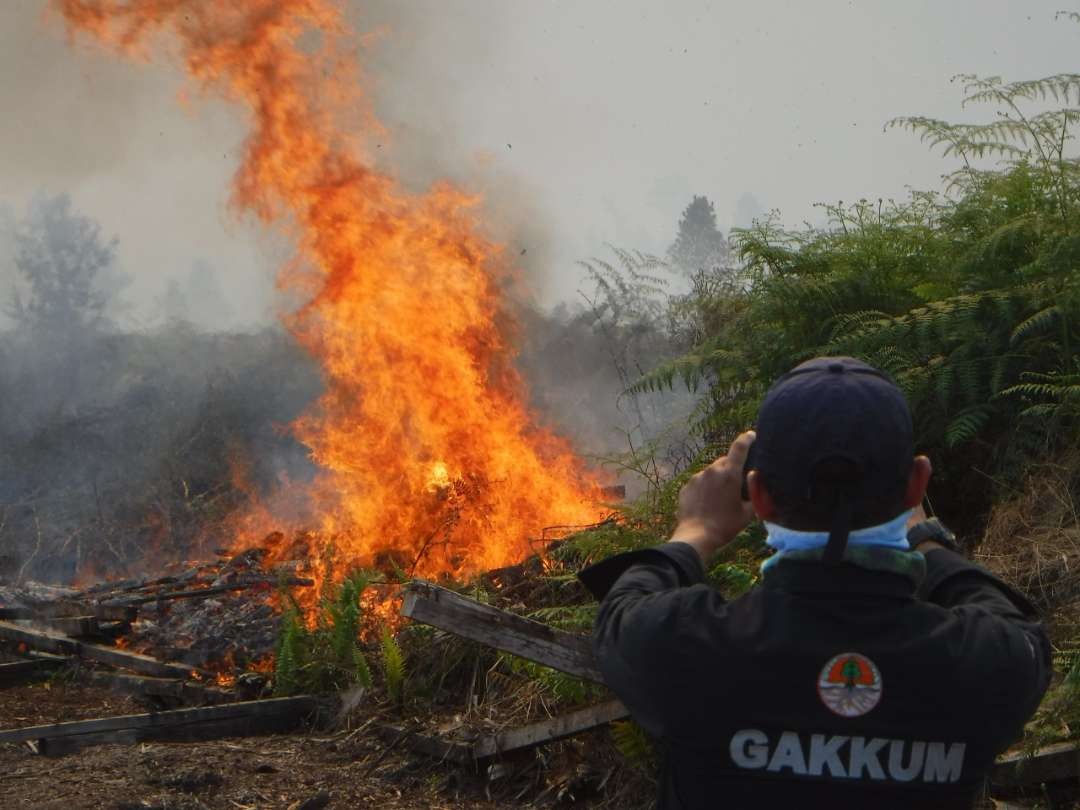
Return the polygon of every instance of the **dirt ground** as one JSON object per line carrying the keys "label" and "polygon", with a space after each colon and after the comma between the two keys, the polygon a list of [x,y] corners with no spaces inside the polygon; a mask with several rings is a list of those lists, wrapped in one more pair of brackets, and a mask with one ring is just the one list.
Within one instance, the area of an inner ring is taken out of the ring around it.
{"label": "dirt ground", "polygon": [[[145,743],[133,746],[101,746],[60,758],[36,756],[25,744],[0,744],[0,805],[7,810],[276,810],[318,810],[322,808],[388,808],[394,810],[478,810],[510,806],[493,795],[485,778],[461,774],[462,770],[391,749],[370,733],[345,729],[337,732],[271,736],[185,744]],[[146,711],[131,699],[98,687],[52,681],[0,689],[0,726],[8,728]]]}

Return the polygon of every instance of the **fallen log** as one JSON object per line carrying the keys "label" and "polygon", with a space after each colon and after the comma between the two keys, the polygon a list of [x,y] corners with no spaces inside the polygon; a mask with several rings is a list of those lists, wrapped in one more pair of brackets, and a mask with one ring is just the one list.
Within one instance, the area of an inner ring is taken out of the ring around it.
{"label": "fallen log", "polygon": [[994,787],[1015,787],[1059,781],[1076,780],[1080,773],[1080,742],[1065,742],[1048,746],[1029,754],[1024,752],[1011,754],[1001,757],[991,770],[990,781]]}
{"label": "fallen log", "polygon": [[67,636],[47,631],[35,630],[0,621],[0,638],[24,644],[29,648],[66,656],[91,660],[151,676],[171,678],[189,678],[194,671],[190,666],[160,661],[148,656],[128,651],[75,640]]}
{"label": "fallen log", "polygon": [[577,677],[600,683],[604,681],[596,665],[588,637],[557,630],[546,625],[482,603],[441,587],[422,581],[413,581],[405,587],[402,615],[420,622]]}
{"label": "fallen log", "polygon": [[149,741],[179,741],[187,742],[257,734],[266,732],[291,730],[330,706],[327,699],[310,696],[231,703],[225,705],[87,720],[0,731],[0,743],[35,742],[39,753],[46,755],[66,754],[93,745],[116,743],[126,744]]}
{"label": "fallen log", "polygon": [[629,718],[629,712],[619,700],[613,700],[574,711],[563,715],[509,730],[477,741],[473,746],[472,754],[475,759],[483,759],[556,741],[613,721]]}

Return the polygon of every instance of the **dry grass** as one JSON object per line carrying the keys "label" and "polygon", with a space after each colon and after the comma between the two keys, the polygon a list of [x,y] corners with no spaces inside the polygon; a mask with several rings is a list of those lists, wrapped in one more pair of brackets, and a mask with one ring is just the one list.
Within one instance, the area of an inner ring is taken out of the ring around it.
{"label": "dry grass", "polygon": [[1080,639],[1080,453],[1072,453],[1054,462],[1038,465],[1027,475],[1021,490],[1001,501],[991,513],[983,541],[974,552],[975,559],[1029,596],[1042,615],[1056,647],[1072,650]]}

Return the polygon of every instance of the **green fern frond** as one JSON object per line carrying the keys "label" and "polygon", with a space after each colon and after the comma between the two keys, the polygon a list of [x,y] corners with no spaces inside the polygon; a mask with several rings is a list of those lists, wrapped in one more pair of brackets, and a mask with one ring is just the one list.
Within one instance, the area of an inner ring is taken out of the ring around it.
{"label": "green fern frond", "polygon": [[302,691],[301,670],[305,656],[306,636],[307,632],[299,612],[290,606],[283,615],[280,635],[275,662],[273,688],[275,696],[284,697],[295,695]]}
{"label": "green fern frond", "polygon": [[628,387],[624,393],[628,395],[661,391],[673,389],[676,381],[681,381],[688,391],[697,391],[715,367],[725,361],[735,361],[738,357],[737,353],[722,348],[712,343],[707,343],[694,351],[661,364]]}
{"label": "green fern frond", "polygon": [[632,767],[651,774],[655,769],[656,754],[653,746],[643,729],[631,720],[612,722],[611,727],[612,740],[616,749]]}
{"label": "green fern frond", "polygon": [[1010,340],[1014,345],[1030,335],[1049,329],[1062,314],[1061,309],[1055,304],[1044,308],[1027,318],[1015,327],[1010,336]]}
{"label": "green fern frond", "polygon": [[546,607],[538,609],[528,614],[531,618],[562,630],[574,632],[586,632],[592,629],[598,607],[597,602],[579,605]]}
{"label": "green fern frond", "polygon": [[955,447],[972,439],[985,427],[993,413],[992,405],[982,404],[967,408],[959,412],[951,421],[946,429],[945,437],[947,446]]}
{"label": "green fern frond", "polygon": [[1041,403],[1024,408],[1020,413],[1021,416],[1042,419],[1051,418],[1060,414],[1061,410],[1061,405],[1052,403]]}
{"label": "green fern frond", "polygon": [[980,103],[998,103],[1018,100],[1068,102],[1073,98],[1080,99],[1080,74],[1063,73],[1037,79],[1003,82],[999,76],[986,78],[968,74],[961,74],[953,79],[962,83],[965,96],[964,105]]}
{"label": "green fern frond", "polygon": [[384,680],[388,696],[393,703],[399,703],[403,700],[406,671],[403,653],[400,647],[388,628],[383,628],[380,639],[381,661]]}

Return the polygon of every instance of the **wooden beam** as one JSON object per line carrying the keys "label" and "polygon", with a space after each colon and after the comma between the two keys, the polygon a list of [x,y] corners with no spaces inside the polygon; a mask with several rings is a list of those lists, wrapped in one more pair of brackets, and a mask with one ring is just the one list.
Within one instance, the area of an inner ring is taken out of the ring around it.
{"label": "wooden beam", "polygon": [[557,630],[546,625],[482,603],[441,587],[422,581],[414,581],[405,587],[402,615],[418,621],[586,680],[603,683],[603,679],[596,665],[589,637]]}
{"label": "wooden beam", "polygon": [[100,629],[97,616],[82,616],[59,617],[36,620],[48,626],[65,635],[73,637],[86,637],[98,635]]}
{"label": "wooden beam", "polygon": [[629,712],[619,700],[613,700],[574,711],[563,715],[509,730],[477,741],[473,747],[473,756],[478,760],[559,740],[613,721],[629,718]]}
{"label": "wooden beam", "polygon": [[30,741],[31,749],[40,755],[55,757],[77,752],[89,747],[106,744],[122,744],[133,745],[143,741],[138,729],[129,729],[67,737],[46,738]]}
{"label": "wooden beam", "polygon": [[62,602],[54,604],[48,604],[31,607],[0,607],[0,620],[44,620],[58,618],[91,615],[102,621],[132,621],[138,616],[138,607],[133,605],[111,605]]}
{"label": "wooden beam", "polygon": [[177,679],[144,676],[100,670],[79,669],[76,678],[140,697],[161,699],[189,706],[205,706],[239,702],[238,695],[234,692],[212,685]]}
{"label": "wooden beam", "polygon": [[10,684],[25,681],[55,671],[65,664],[66,660],[62,658],[44,658],[6,663],[0,664],[0,684]]}
{"label": "wooden beam", "polygon": [[0,638],[24,644],[29,648],[67,656],[92,660],[151,676],[171,678],[188,678],[194,669],[186,665],[163,662],[147,656],[111,647],[82,642],[60,634],[41,630],[35,630],[0,621]]}
{"label": "wooden beam", "polygon": [[327,701],[313,696],[296,697],[234,703],[218,706],[176,710],[37,726],[0,731],[0,743],[37,741],[40,753],[67,753],[87,746],[108,743],[127,743],[152,740],[163,741],[191,741],[252,734],[294,728],[327,707]]}
{"label": "wooden beam", "polygon": [[477,740],[472,744],[450,740],[398,726],[386,725],[378,727],[378,734],[391,748],[400,744],[414,751],[441,761],[449,761],[463,765],[473,764],[477,761],[563,739],[610,722],[627,718],[629,714],[620,701],[614,700],[574,711],[565,715],[530,724]]}
{"label": "wooden beam", "polygon": [[1048,746],[1038,750],[1031,755],[1021,752],[1000,757],[991,770],[990,781],[996,787],[1010,787],[1028,785],[1035,785],[1046,782],[1074,780],[1080,775],[1080,745],[1076,742],[1065,742]]}
{"label": "wooden beam", "polygon": [[0,620],[43,620],[90,615],[105,621],[133,621],[137,616],[138,610],[136,606],[101,605],[88,603],[63,603],[40,605],[33,607],[8,607],[0,608]]}
{"label": "wooden beam", "polygon": [[393,725],[376,726],[376,733],[391,749],[403,744],[408,749],[440,761],[448,761],[460,765],[468,765],[474,762],[473,747],[467,743],[445,740],[435,736]]}
{"label": "wooden beam", "polygon": [[[163,593],[105,601],[102,605],[108,607],[127,607],[166,601],[201,598],[237,591],[259,588],[264,588],[268,589],[279,584],[276,580],[260,580],[249,582]],[[314,580],[307,578],[290,577],[284,580],[280,584],[292,587],[310,587],[314,585]]]}

